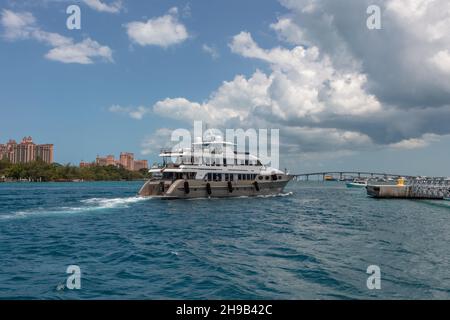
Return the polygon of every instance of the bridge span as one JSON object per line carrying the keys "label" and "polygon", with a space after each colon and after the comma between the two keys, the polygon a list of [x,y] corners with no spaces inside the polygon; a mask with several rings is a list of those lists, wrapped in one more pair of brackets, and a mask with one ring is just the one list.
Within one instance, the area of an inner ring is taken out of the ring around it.
{"label": "bridge span", "polygon": [[308,180],[312,176],[317,176],[318,178],[322,177],[322,180],[333,180],[333,179],[337,180],[341,180],[355,178],[397,178],[402,177],[409,178],[413,178],[414,176],[381,172],[354,171],[324,171],[322,172],[300,173],[296,174],[292,174],[298,180],[302,179]]}

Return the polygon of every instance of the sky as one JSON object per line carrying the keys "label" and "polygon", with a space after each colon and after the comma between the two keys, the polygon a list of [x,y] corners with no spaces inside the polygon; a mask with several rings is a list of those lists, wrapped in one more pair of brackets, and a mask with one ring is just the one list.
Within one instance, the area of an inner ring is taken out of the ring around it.
{"label": "sky", "polygon": [[[133,152],[137,158],[155,162],[160,148],[168,144],[172,130],[179,128],[191,129],[195,120],[201,120],[209,126],[221,129],[280,129],[280,166],[296,173],[332,170],[362,170],[410,175],[450,176],[450,3],[446,0],[245,0],[136,1],[126,0],[36,0],[0,0],[0,143],[30,135],[38,143],[54,143],[56,162],[78,164],[81,160],[93,161],[97,155],[113,154],[117,157],[121,151]],[[66,8],[75,4],[80,8],[81,29],[68,29]],[[373,14],[366,9],[375,4],[380,10],[380,28],[368,28],[367,21]]]}

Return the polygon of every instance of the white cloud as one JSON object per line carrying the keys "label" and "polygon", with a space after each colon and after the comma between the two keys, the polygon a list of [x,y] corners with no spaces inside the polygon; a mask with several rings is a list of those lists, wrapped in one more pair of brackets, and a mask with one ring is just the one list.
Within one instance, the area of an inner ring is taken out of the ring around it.
{"label": "white cloud", "polygon": [[29,37],[29,36],[32,31],[36,21],[34,17],[31,13],[27,12],[21,13],[16,13],[6,9],[2,9],[1,23],[4,29],[4,37],[10,40]]}
{"label": "white cloud", "polygon": [[286,17],[282,17],[284,18],[279,18],[277,22],[270,24],[270,28],[276,31],[280,39],[294,45],[298,45],[305,44],[305,41],[303,33],[299,27],[294,23],[293,23],[291,19]]}
{"label": "white cloud", "polygon": [[89,64],[93,63],[93,58],[101,58],[107,61],[113,62],[112,56],[112,52],[110,48],[106,46],[102,46],[97,42],[88,38],[81,42],[73,44],[64,45],[56,47],[51,50],[44,56],[49,59],[65,63],[70,63]]}
{"label": "white cloud", "polygon": [[166,128],[160,128],[150,136],[146,137],[141,144],[141,154],[145,155],[154,154],[158,154],[161,149],[170,145],[171,137],[173,130]]}
{"label": "white cloud", "polygon": [[288,145],[303,146],[296,151],[318,152],[322,147],[328,150],[342,148],[362,148],[372,144],[371,137],[356,130],[325,127],[319,127],[331,118],[346,119],[350,116],[356,118],[369,116],[381,110],[381,106],[377,99],[365,91],[366,76],[354,70],[339,70],[334,67],[329,58],[320,54],[318,48],[297,46],[291,49],[277,47],[270,49],[263,49],[254,41],[250,33],[242,32],[231,39],[230,47],[233,52],[249,58],[259,59],[268,63],[272,71],[267,74],[258,70],[248,78],[241,75],[236,76],[232,81],[226,81],[203,102],[194,102],[181,97],[177,98],[169,98],[157,102],[153,107],[154,113],[191,123],[195,120],[201,120],[215,126],[226,127],[282,128],[285,149]]}
{"label": "white cloud", "polygon": [[447,50],[442,50],[438,52],[437,53],[429,59],[430,63],[437,67],[439,70],[445,73],[450,74],[450,52]]}
{"label": "white cloud", "polygon": [[134,119],[139,120],[143,119],[143,117],[147,114],[151,112],[151,109],[148,108],[144,106],[132,107],[123,107],[119,105],[113,105],[107,109],[111,112],[125,114]]}
{"label": "white cloud", "polygon": [[120,1],[115,1],[108,4],[105,3],[100,0],[84,0],[84,3],[94,10],[101,12],[114,13],[119,13],[122,8],[122,2]]}
{"label": "white cloud", "polygon": [[142,46],[153,45],[160,46],[164,48],[180,43],[186,40],[189,36],[186,28],[178,19],[178,9],[174,7],[166,15],[148,20],[147,22],[142,22],[136,21],[126,24],[127,34],[132,41]]}
{"label": "white cloud", "polygon": [[423,137],[418,138],[414,138],[406,139],[400,141],[396,143],[390,144],[389,146],[394,149],[414,149],[423,148],[427,146],[431,143],[439,140],[439,136],[435,134],[425,134],[421,136]]}
{"label": "white cloud", "polygon": [[270,102],[267,99],[267,90],[270,83],[270,79],[266,75],[258,70],[248,81],[244,76],[240,75],[236,76],[232,81],[223,83],[218,90],[211,94],[210,99],[203,103],[192,102],[184,98],[168,98],[158,102],[153,106],[153,110],[159,114],[168,117],[189,122],[196,120],[201,120],[212,125],[220,124],[232,119],[236,119],[239,121],[245,121],[254,106],[266,105]]}
{"label": "white cloud", "polygon": [[212,58],[215,59],[219,58],[219,53],[216,47],[207,45],[208,44],[203,44],[202,46],[202,50],[210,55],[211,55]]}
{"label": "white cloud", "polygon": [[43,30],[37,25],[36,20],[32,14],[28,12],[15,12],[4,9],[1,15],[1,24],[5,30],[3,34],[6,39],[11,41],[18,40],[25,40],[32,39],[53,47],[45,56],[48,59],[65,63],[70,63],[89,64],[93,63],[95,59],[99,59],[110,62],[113,61],[111,49],[107,46],[102,46],[97,42],[89,38],[77,43],[71,38],[55,33],[48,32]]}
{"label": "white cloud", "polygon": [[[319,48],[322,53],[327,53],[336,65],[353,61],[360,66],[360,70],[367,76],[368,88],[381,102],[400,108],[410,108],[441,107],[450,103],[450,79],[445,66],[439,67],[431,62],[443,57],[443,53],[450,48],[450,2],[446,0],[379,0],[375,3],[381,8],[382,30],[370,30],[364,27],[367,17],[365,13],[368,6],[374,4],[372,0],[345,1],[338,7],[335,0],[279,0],[290,12],[282,17],[299,26],[305,39]],[[314,10],[304,11],[306,3],[313,4]]]}

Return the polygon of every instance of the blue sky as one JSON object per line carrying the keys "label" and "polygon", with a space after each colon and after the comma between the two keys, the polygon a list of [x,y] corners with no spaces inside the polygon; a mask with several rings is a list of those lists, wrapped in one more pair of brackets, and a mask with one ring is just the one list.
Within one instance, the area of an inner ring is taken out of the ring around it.
{"label": "blue sky", "polygon": [[[48,50],[47,46],[34,40],[14,41],[0,41],[0,77],[2,116],[8,121],[2,121],[0,135],[2,142],[10,137],[18,139],[25,135],[32,135],[37,142],[51,142],[55,144],[56,160],[65,163],[94,159],[96,154],[117,153],[123,150],[139,153],[141,140],[157,128],[172,125],[174,121],[155,115],[145,121],[134,121],[106,111],[112,104],[151,106],[154,102],[169,96],[178,95],[200,100],[204,99],[225,79],[231,79],[237,73],[250,74],[255,66],[230,53],[227,44],[230,37],[244,28],[257,31],[272,20],[277,11],[283,12],[283,8],[276,1],[256,12],[252,9],[258,1],[249,1],[243,5],[238,1],[202,1],[197,3],[169,1],[137,1],[126,3],[126,12],[111,14],[95,11],[80,2],[82,30],[67,30],[66,24],[67,15],[64,11],[70,3],[62,2],[51,2],[40,5],[13,6],[2,0],[1,9],[10,8],[18,12],[32,12],[41,27],[47,31],[54,32],[80,40],[87,36],[113,49],[114,64],[101,62],[88,65],[60,63],[43,58]],[[180,18],[190,33],[189,40],[170,48],[151,47],[138,47],[130,43],[123,25],[127,22],[165,15],[174,5],[183,11],[189,5],[191,14]],[[202,44],[214,45],[220,53],[220,61],[215,60],[202,50]],[[274,41],[273,36],[264,36],[269,41]]]}
{"label": "blue sky", "polygon": [[[390,1],[377,1],[384,11],[385,28],[377,34],[368,32],[361,24],[367,18],[363,2],[347,1],[340,8],[325,0],[235,1],[100,1],[96,0],[76,1],[51,0],[41,1],[1,1],[0,33],[0,142],[31,135],[37,143],[55,143],[55,161],[63,163],[95,160],[95,155],[118,154],[122,151],[134,152],[136,157],[154,161],[157,150],[168,139],[167,130],[192,126],[194,110],[207,122],[221,128],[281,128],[282,164],[296,172],[335,169],[354,169],[394,171],[407,174],[450,175],[449,163],[450,129],[445,124],[449,116],[450,94],[447,64],[448,37],[439,34],[439,29],[425,39],[417,39],[417,32],[406,30],[406,24],[420,30],[438,21],[447,21],[446,16],[438,16],[431,6],[424,15],[414,17],[414,7],[407,22]],[[74,3],[81,7],[81,30],[67,30],[65,8]],[[430,61],[414,76],[391,55],[409,52],[411,61]],[[410,47],[407,40],[400,49],[395,38],[408,40],[413,34],[417,43]],[[326,14],[333,16],[335,25],[317,24]],[[384,43],[384,50],[369,47],[376,42]],[[81,55],[72,56],[75,48],[83,51]],[[55,44],[55,34],[65,45]],[[379,69],[387,69],[389,74],[380,75]],[[423,101],[426,96],[433,96],[433,102]],[[427,52],[418,49],[425,46],[418,41],[426,43]],[[136,117],[136,110],[145,110]]]}

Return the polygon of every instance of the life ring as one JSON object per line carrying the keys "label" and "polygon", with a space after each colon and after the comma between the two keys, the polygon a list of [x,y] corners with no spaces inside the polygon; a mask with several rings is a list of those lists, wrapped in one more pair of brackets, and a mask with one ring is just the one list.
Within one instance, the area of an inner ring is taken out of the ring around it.
{"label": "life ring", "polygon": [[257,181],[254,181],[253,184],[256,190],[256,191],[260,191],[260,189],[259,185]]}
{"label": "life ring", "polygon": [[231,181],[228,181],[227,187],[228,185],[228,190],[231,194],[233,191],[233,187]]}
{"label": "life ring", "polygon": [[184,190],[185,194],[189,194],[190,190],[189,184],[188,181],[185,181],[184,184]]}
{"label": "life ring", "polygon": [[207,183],[206,186],[206,190],[209,196],[210,195],[211,195],[212,192],[210,183]]}

